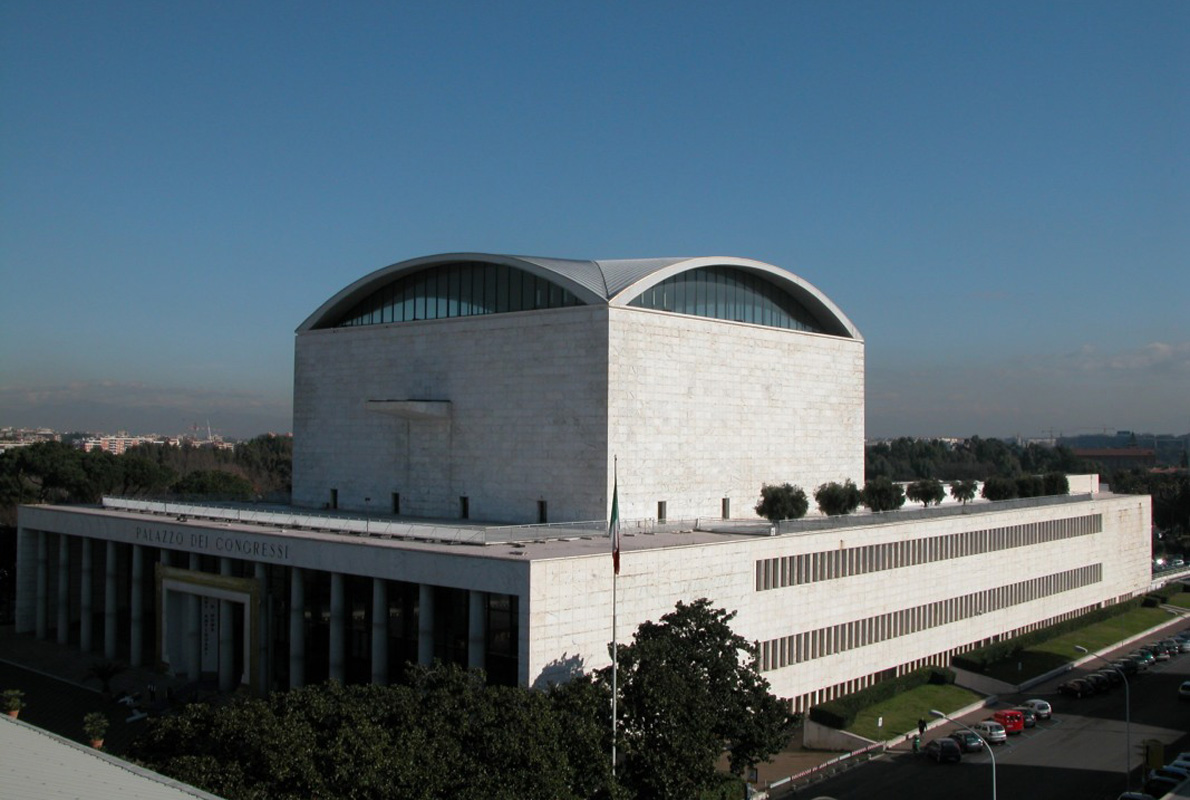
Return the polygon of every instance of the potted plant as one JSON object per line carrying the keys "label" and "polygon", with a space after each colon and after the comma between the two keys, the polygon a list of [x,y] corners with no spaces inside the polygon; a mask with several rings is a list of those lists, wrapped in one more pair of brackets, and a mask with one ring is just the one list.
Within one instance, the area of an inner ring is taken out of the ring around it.
{"label": "potted plant", "polygon": [[85,734],[89,739],[92,747],[96,749],[102,749],[105,734],[109,724],[108,718],[103,712],[95,711],[85,715],[83,721],[83,730]]}
{"label": "potted plant", "polygon": [[12,718],[17,718],[21,709],[26,705],[23,701],[24,691],[17,689],[8,689],[3,692],[3,703],[5,712]]}

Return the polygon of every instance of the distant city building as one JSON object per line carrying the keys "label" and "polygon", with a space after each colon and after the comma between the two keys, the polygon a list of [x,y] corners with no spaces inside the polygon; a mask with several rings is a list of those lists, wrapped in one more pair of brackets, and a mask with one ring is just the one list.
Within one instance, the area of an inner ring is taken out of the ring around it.
{"label": "distant city building", "polygon": [[1153,449],[1136,447],[1123,447],[1119,448],[1072,448],[1073,454],[1079,458],[1095,462],[1101,465],[1106,469],[1152,468],[1157,465],[1156,453]]}
{"label": "distant city building", "polygon": [[[580,261],[455,253],[404,261],[365,276],[328,299],[296,331],[293,508],[216,507],[106,498],[102,507],[22,506],[19,517],[17,630],[196,679],[216,675],[222,688],[283,689],[332,678],[352,682],[396,680],[406,663],[438,660],[485,668],[492,680],[536,686],[608,664],[614,611],[622,642],[640,625],[700,596],[737,613],[734,628],[759,646],[760,667],[775,691],[800,709],[987,643],[1133,597],[1150,585],[1150,498],[1102,493],[1094,476],[1072,476],[1071,495],[769,524],[754,511],[762,484],[791,482],[808,490],[828,481],[863,480],[864,340],[838,307],[807,281],[775,266],[736,257]],[[613,574],[607,530],[615,496],[624,534],[618,579]]]}

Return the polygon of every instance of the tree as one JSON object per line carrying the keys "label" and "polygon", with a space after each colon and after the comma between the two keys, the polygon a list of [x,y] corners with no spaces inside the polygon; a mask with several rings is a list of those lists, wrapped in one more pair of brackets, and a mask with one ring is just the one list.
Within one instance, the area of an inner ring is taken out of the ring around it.
{"label": "tree", "polygon": [[974,499],[978,490],[978,482],[974,480],[961,480],[950,483],[950,492],[953,498],[961,503],[965,506],[968,502]]}
{"label": "tree", "polygon": [[941,482],[935,479],[930,478],[914,482],[905,489],[906,497],[915,502],[921,502],[925,508],[932,504],[939,505],[945,497],[945,488]]}
{"label": "tree", "polygon": [[804,516],[808,508],[808,501],[804,491],[798,486],[786,483],[779,485],[764,485],[761,490],[761,502],[756,505],[755,509],[757,514],[773,522],[789,519],[797,519]]}
{"label": "tree", "polygon": [[1043,476],[1043,486],[1045,495],[1061,495],[1070,494],[1069,482],[1065,474],[1056,471],[1047,473]]}
{"label": "tree", "polygon": [[987,479],[984,484],[982,491],[982,496],[986,499],[992,501],[1011,499],[1017,497],[1018,490],[1016,481],[1010,478],[994,476]]}
{"label": "tree", "polygon": [[[730,751],[730,768],[736,774],[779,751],[788,741],[794,721],[782,702],[768,693],[769,686],[757,668],[755,646],[733,632],[729,624],[735,615],[716,608],[704,597],[688,605],[681,602],[659,621],[640,624],[631,644],[618,646],[620,740],[624,752],[623,782],[640,797],[690,799],[716,783],[715,763],[725,745]],[[608,669],[601,675],[609,681]]]}
{"label": "tree", "polygon": [[878,512],[894,510],[899,508],[904,504],[905,498],[904,491],[901,486],[884,477],[879,477],[867,481],[861,493],[861,502],[873,512]]}
{"label": "tree", "polygon": [[189,473],[172,487],[176,494],[192,496],[199,495],[213,498],[243,500],[251,498],[254,494],[252,484],[241,476],[219,470],[202,470]]}
{"label": "tree", "polygon": [[843,484],[836,482],[831,482],[820,485],[816,490],[814,494],[815,501],[822,512],[830,516],[851,514],[857,508],[860,502],[860,493],[856,485],[848,478]]}

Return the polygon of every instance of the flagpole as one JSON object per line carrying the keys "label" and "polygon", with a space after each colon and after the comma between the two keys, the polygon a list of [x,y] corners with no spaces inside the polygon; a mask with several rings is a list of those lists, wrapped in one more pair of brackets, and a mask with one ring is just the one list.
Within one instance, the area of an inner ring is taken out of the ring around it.
{"label": "flagpole", "polygon": [[612,540],[613,556],[613,603],[612,636],[613,651],[612,694],[612,722],[611,773],[614,779],[616,772],[617,716],[618,645],[617,640],[617,589],[619,566],[619,534],[618,489],[618,457],[614,457],[614,474],[612,512],[609,528],[609,535]]}

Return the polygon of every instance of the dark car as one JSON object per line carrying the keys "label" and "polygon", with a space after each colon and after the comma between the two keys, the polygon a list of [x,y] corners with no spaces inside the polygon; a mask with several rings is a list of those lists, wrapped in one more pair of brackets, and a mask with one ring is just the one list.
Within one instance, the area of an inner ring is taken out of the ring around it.
{"label": "dark car", "polygon": [[1033,709],[1023,706],[1019,706],[1013,709],[1022,713],[1023,717],[1023,724],[1025,728],[1031,728],[1036,726],[1037,722],[1037,716]]}
{"label": "dark car", "polygon": [[1121,684],[1123,681],[1123,677],[1120,673],[1113,669],[1105,669],[1095,673],[1106,679],[1111,687]]}
{"label": "dark car", "polygon": [[960,762],[962,758],[962,752],[958,743],[951,738],[947,737],[932,740],[927,743],[925,750],[926,755],[932,758],[939,763],[946,761]]}
{"label": "dark car", "polygon": [[963,730],[950,733],[950,738],[955,741],[963,752],[974,752],[981,751],[984,746],[984,741],[974,732]]}
{"label": "dark car", "polygon": [[1060,684],[1057,690],[1061,694],[1078,698],[1095,694],[1095,690],[1093,686],[1084,679],[1073,679]]}
{"label": "dark car", "polygon": [[1131,675],[1135,675],[1139,670],[1139,666],[1135,660],[1127,658],[1121,658],[1112,662],[1113,666],[1122,671],[1126,676]]}
{"label": "dark car", "polygon": [[1092,673],[1085,676],[1083,679],[1094,687],[1094,691],[1098,693],[1104,692],[1111,688],[1111,681],[1100,673]]}

